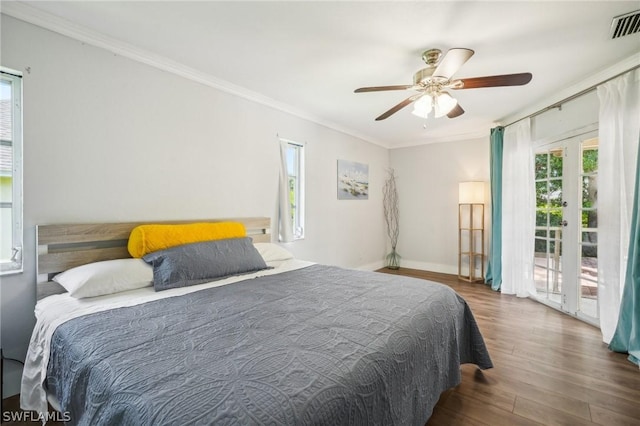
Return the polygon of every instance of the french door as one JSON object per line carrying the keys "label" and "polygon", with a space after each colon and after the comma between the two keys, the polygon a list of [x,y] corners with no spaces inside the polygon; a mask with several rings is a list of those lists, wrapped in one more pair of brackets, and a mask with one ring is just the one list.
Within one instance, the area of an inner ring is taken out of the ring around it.
{"label": "french door", "polygon": [[598,306],[597,281],[598,275],[597,252],[597,196],[598,144],[597,131],[593,130],[544,145],[535,150],[536,219],[534,271],[537,300],[598,326]]}

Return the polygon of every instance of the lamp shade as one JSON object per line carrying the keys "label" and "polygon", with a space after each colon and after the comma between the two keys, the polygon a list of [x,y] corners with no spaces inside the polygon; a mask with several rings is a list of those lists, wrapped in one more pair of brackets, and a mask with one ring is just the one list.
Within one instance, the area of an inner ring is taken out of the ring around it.
{"label": "lamp shade", "polygon": [[434,103],[434,117],[439,118],[447,114],[457,105],[458,101],[446,93],[440,93],[437,97]]}
{"label": "lamp shade", "polygon": [[469,182],[459,182],[459,204],[484,204],[485,200],[485,182],[479,181],[473,181]]}
{"label": "lamp shade", "polygon": [[430,95],[424,95],[419,99],[415,102],[414,107],[412,114],[422,118],[427,118],[429,114],[432,110],[432,104],[433,100]]}

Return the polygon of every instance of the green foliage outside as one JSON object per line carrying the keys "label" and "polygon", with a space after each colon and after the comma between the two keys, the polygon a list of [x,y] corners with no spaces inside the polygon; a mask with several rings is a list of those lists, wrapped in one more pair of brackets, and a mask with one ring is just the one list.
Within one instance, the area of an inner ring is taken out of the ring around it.
{"label": "green foliage outside", "polygon": [[295,178],[290,176],[289,179],[289,197],[291,209],[291,220],[295,228],[294,217],[295,219],[296,199],[295,201],[296,194],[295,185],[296,187],[296,182]]}
{"label": "green foliage outside", "polygon": [[[553,152],[535,155],[536,227],[562,228],[563,214],[562,204],[563,200],[562,178],[563,174],[563,157],[560,152]],[[598,151],[596,147],[595,149],[584,149],[582,156],[582,208],[581,221],[582,228],[597,228],[597,212],[596,207],[597,189]],[[555,238],[561,238],[561,231],[550,229],[547,236],[547,230],[536,230],[535,253],[553,253],[555,248]],[[582,232],[582,242],[597,244],[597,232]],[[597,257],[596,247],[583,244],[582,255],[586,257]],[[541,238],[550,238],[549,242]]]}

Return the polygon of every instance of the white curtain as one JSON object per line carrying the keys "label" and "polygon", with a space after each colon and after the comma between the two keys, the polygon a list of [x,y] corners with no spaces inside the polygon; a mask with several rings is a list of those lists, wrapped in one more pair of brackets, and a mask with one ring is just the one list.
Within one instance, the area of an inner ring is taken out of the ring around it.
{"label": "white curtain", "polygon": [[279,139],[280,159],[279,190],[279,242],[289,242],[293,241],[293,232],[291,218],[291,205],[289,197],[288,166],[287,168],[287,153],[288,143]]}
{"label": "white curtain", "polygon": [[601,85],[597,89],[600,104],[599,119],[598,200],[598,291],[600,322],[604,342],[609,343],[613,336],[617,323],[627,261],[626,257],[629,244],[630,220],[632,209],[634,180],[640,128],[639,85],[640,71],[636,70]]}
{"label": "white curtain", "polygon": [[519,297],[527,297],[535,292],[535,286],[533,272],[535,224],[535,200],[534,155],[531,140],[530,119],[527,118],[505,128],[503,147],[502,212],[502,279],[501,292],[505,294],[514,294]]}

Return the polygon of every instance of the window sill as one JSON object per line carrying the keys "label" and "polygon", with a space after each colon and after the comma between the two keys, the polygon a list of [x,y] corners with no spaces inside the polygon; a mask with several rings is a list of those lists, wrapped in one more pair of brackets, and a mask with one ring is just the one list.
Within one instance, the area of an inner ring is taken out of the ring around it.
{"label": "window sill", "polygon": [[23,273],[23,266],[9,261],[1,261],[0,264],[0,276],[3,276]]}

